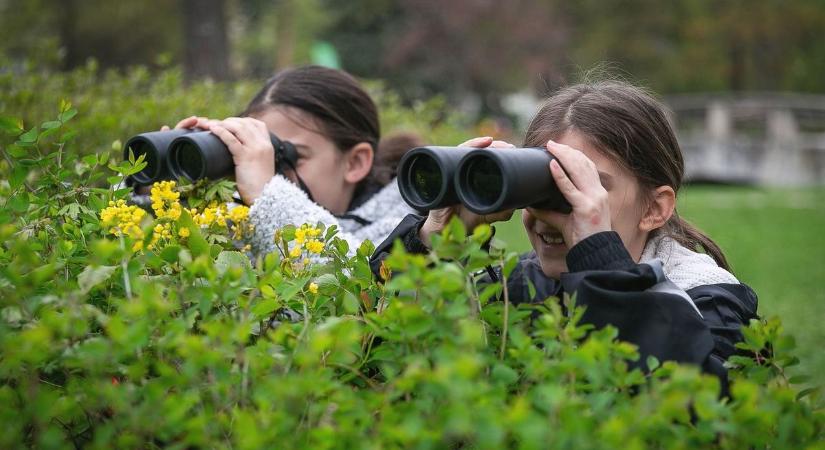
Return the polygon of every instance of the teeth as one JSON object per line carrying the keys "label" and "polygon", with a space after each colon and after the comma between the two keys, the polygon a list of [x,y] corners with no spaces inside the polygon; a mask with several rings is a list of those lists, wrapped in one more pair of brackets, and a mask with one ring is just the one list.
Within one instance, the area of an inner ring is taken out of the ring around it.
{"label": "teeth", "polygon": [[544,243],[550,245],[554,245],[563,244],[564,242],[563,236],[553,233],[539,233],[538,235]]}

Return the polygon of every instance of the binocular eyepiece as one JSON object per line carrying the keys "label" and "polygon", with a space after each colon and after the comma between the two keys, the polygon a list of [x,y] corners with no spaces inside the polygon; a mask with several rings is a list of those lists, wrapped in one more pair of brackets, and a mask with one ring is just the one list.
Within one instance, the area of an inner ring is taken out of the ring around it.
{"label": "binocular eyepiece", "polygon": [[[124,148],[124,159],[128,158],[130,149],[136,159],[141,155],[145,155],[146,166],[141,172],[131,175],[136,182],[144,185],[163,180],[185,178],[193,181],[204,178],[218,179],[230,176],[234,173],[234,164],[232,155],[224,143],[216,136],[210,132],[199,129],[173,129],[175,130],[148,132],[137,135],[128,140]],[[297,151],[292,143],[281,140],[270,133],[270,138],[275,151],[276,170],[281,173],[284,163],[293,169],[298,160]]]}
{"label": "binocular eyepiece", "polygon": [[543,148],[494,148],[442,147],[430,146],[415,148],[406,153],[399,164],[398,179],[400,194],[409,205],[419,210],[428,210],[441,208],[461,203],[475,214],[489,214],[506,210],[530,207],[553,210],[567,213],[571,211],[570,205],[558,189],[549,169],[549,163],[554,157]]}

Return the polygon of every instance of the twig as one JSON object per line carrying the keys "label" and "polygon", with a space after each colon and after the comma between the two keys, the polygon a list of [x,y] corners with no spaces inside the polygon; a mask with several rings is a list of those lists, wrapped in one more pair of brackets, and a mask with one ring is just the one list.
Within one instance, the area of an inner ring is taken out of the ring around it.
{"label": "twig", "polygon": [[122,232],[119,236],[121,250],[124,252],[124,257],[121,258],[121,265],[123,272],[124,286],[128,300],[132,300],[132,294],[129,276],[128,273],[128,267],[125,256],[126,250]]}
{"label": "twig", "polygon": [[504,297],[504,308],[503,321],[504,319],[502,334],[499,359],[503,360],[505,351],[508,331],[509,319],[509,297],[507,285],[507,277],[504,273],[504,270],[502,270],[502,286]]}

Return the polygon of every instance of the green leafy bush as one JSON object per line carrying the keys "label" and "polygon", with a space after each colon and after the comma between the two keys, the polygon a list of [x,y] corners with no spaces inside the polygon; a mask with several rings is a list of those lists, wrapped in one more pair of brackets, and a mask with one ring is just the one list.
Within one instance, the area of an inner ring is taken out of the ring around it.
{"label": "green leafy bush", "polygon": [[[20,117],[28,124],[52,115],[62,98],[71,93],[72,102],[80,113],[75,120],[75,129],[85,131],[74,137],[74,151],[84,155],[108,151],[114,139],[123,142],[137,133],[159,129],[162,124],[173,126],[181,119],[194,115],[223,118],[239,114],[263,85],[264,80],[228,82],[197,81],[185,85],[180,68],[170,68],[157,72],[138,66],[122,71],[100,69],[93,60],[85,66],[68,72],[57,72],[39,69],[30,63],[5,64],[0,54],[0,115]],[[384,88],[381,82],[369,81],[364,83],[379,107],[384,136],[395,131],[414,131],[420,133],[425,141],[457,144],[473,134],[463,129],[458,116],[448,113],[443,99],[435,98],[405,107],[398,96]]]}
{"label": "green leafy bush", "polygon": [[[197,222],[185,208],[175,217],[136,219],[141,232],[124,233],[108,214],[127,193],[100,187],[140,168],[141,161],[112,162],[107,151],[88,152],[76,143],[83,137],[65,127],[77,112],[64,102],[57,119],[31,127],[14,118],[0,118],[3,133],[0,184],[0,446],[123,448],[148,447],[317,448],[823,448],[825,420],[818,390],[798,391],[783,370],[796,362],[777,319],[755,322],[746,331],[742,357],[733,359],[732,399],[719,399],[719,381],[691,367],[647,361],[655,369],[649,376],[625,364],[639,356],[633,345],[617,341],[615,329],[592,330],[579,322],[581,309],[563,315],[556,299],[521,309],[493,299],[504,293],[500,284],[479,289],[473,274],[490,263],[512,268],[516,255],[479,249],[492,230],[482,226],[469,237],[457,221],[435,239],[433,255],[410,255],[397,248],[381,270],[395,275],[386,285],[374,281],[367,261],[374,247],[367,241],[353,255],[332,228],[317,224],[286,228],[277,233],[279,251],[250,260],[231,239],[209,240],[216,231]],[[172,231],[153,242],[157,225],[167,223]]]}

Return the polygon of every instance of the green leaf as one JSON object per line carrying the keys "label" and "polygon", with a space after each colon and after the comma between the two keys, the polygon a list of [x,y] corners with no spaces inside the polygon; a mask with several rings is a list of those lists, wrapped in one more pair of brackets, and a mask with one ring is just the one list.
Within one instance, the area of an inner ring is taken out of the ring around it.
{"label": "green leaf", "polygon": [[35,126],[28,131],[19,136],[18,141],[20,143],[27,143],[29,144],[34,143],[37,141],[39,130],[37,126]]}
{"label": "green leaf", "polygon": [[518,264],[520,260],[518,253],[511,253],[507,258],[507,259],[504,263],[503,269],[503,273],[505,277],[509,277]]}
{"label": "green leaf", "polygon": [[7,202],[7,206],[11,208],[14,212],[21,213],[27,211],[29,206],[29,200],[27,192],[24,191],[20,193],[9,198]]}
{"label": "green leaf", "polygon": [[3,133],[8,135],[17,136],[21,134],[24,130],[24,125],[22,120],[18,118],[6,116],[0,116],[0,129]]}
{"label": "green leaf", "polygon": [[342,300],[342,304],[343,308],[347,313],[352,314],[356,314],[360,309],[360,303],[355,295],[348,291],[344,291],[344,296]]}
{"label": "green leaf", "polygon": [[61,126],[61,122],[57,121],[49,121],[41,123],[41,127],[42,129],[47,130],[57,128]]}
{"label": "green leaf", "polygon": [[110,278],[117,268],[117,266],[87,266],[78,276],[78,283],[82,293],[87,293],[95,286],[105,281]]}
{"label": "green leaf", "polygon": [[273,311],[277,310],[280,306],[280,302],[274,297],[266,297],[268,298],[263,298],[258,301],[251,307],[250,312],[255,316],[259,318],[265,318],[270,316]]}
{"label": "green leaf", "polygon": [[71,108],[59,114],[59,120],[64,123],[72,119],[77,113],[77,109],[73,108]]}
{"label": "green leaf", "polygon": [[200,227],[195,224],[192,219],[187,210],[183,209],[179,218],[179,228],[184,227],[189,229],[190,233],[187,242],[188,247],[192,252],[195,257],[202,255],[210,255],[210,245],[201,234]]}
{"label": "green leaf", "polygon": [[335,275],[327,273],[319,276],[315,280],[315,282],[318,286],[319,292],[325,295],[330,295],[336,292],[339,287],[339,283],[337,278]]}
{"label": "green leaf", "polygon": [[215,262],[215,267],[219,273],[223,274],[229,269],[234,267],[246,269],[251,269],[251,262],[245,254],[237,251],[221,251],[218,255]]}
{"label": "green leaf", "polygon": [[165,261],[169,263],[174,263],[178,261],[178,255],[181,249],[180,245],[167,245],[161,252],[159,256]]}

